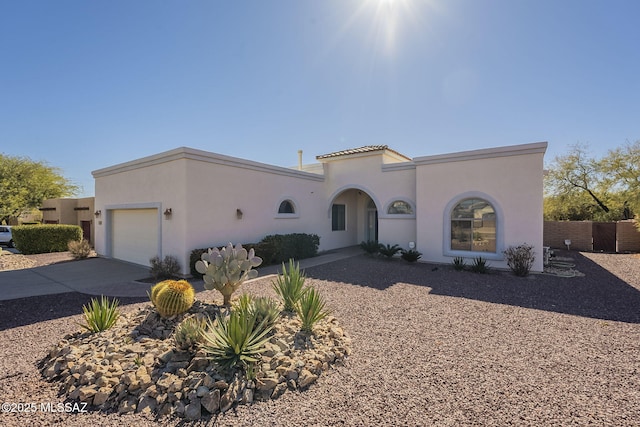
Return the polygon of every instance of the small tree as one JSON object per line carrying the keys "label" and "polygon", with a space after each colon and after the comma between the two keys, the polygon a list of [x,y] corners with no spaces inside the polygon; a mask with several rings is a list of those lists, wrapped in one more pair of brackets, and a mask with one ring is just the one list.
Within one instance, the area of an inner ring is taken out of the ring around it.
{"label": "small tree", "polygon": [[0,223],[4,222],[8,223],[13,219],[17,218],[20,214],[31,209],[40,207],[44,199],[72,196],[76,194],[79,188],[62,176],[59,169],[48,165],[44,162],[37,162],[25,157],[13,157],[0,154]]}

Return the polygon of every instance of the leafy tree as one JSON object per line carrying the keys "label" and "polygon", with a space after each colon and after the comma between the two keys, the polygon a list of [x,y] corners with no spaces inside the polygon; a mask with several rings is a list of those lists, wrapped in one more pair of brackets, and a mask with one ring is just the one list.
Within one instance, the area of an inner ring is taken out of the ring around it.
{"label": "leafy tree", "polygon": [[601,210],[607,213],[611,210],[604,202],[602,193],[604,180],[601,172],[600,165],[597,161],[589,157],[586,146],[579,144],[575,144],[567,155],[556,157],[546,176],[545,183],[547,193],[551,195],[570,197],[574,197],[579,196],[582,192],[588,194]]}
{"label": "leafy tree", "polygon": [[75,195],[79,188],[61,175],[59,169],[48,165],[44,162],[37,162],[25,157],[16,157],[0,154],[0,222],[9,223],[12,218],[16,218],[23,212],[40,206],[43,200],[53,198],[66,197]]}
{"label": "leafy tree", "polygon": [[585,145],[574,145],[568,155],[556,157],[545,178],[544,217],[548,220],[582,220],[613,221],[633,218],[635,213],[640,213],[640,140],[632,144],[628,143],[624,146],[609,151],[607,155],[600,159],[589,158]]}
{"label": "leafy tree", "polygon": [[640,139],[633,144],[628,143],[621,147],[610,151],[599,163],[599,167],[604,177],[603,184],[620,196],[624,204],[623,216],[627,219],[632,217],[633,212],[640,213]]}

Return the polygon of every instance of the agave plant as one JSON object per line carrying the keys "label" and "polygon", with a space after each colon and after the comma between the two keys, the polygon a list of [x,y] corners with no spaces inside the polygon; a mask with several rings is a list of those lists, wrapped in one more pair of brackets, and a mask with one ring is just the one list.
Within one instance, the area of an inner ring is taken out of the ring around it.
{"label": "agave plant", "polygon": [[207,325],[207,321],[204,319],[200,319],[195,317],[191,317],[186,319],[177,326],[174,335],[175,342],[177,347],[183,350],[189,350],[194,349],[203,342],[203,332]]}
{"label": "agave plant", "polygon": [[277,278],[276,282],[272,282],[272,287],[278,296],[282,299],[284,306],[284,311],[295,312],[297,303],[305,292],[304,283],[306,279],[304,272],[300,272],[299,263],[295,263],[293,259],[289,259],[289,269],[286,268],[284,262],[282,265],[282,272]]}
{"label": "agave plant", "polygon": [[204,342],[202,347],[219,366],[224,369],[235,368],[241,368],[245,369],[258,361],[267,341],[273,326],[268,326],[266,319],[256,325],[256,315],[247,315],[239,311],[233,311],[226,317],[218,317],[215,322],[209,321],[207,328],[202,334]]}
{"label": "agave plant", "polygon": [[311,332],[315,324],[328,316],[331,312],[325,308],[326,306],[326,302],[320,293],[315,290],[315,288],[309,287],[301,298],[299,302],[296,306],[296,311],[302,323],[301,330],[305,332]]}
{"label": "agave plant", "polygon": [[79,325],[91,332],[97,332],[104,331],[112,327],[119,317],[119,312],[118,308],[119,302],[116,298],[110,302],[108,298],[102,295],[100,299],[92,298],[90,304],[82,306],[83,310],[85,323]]}

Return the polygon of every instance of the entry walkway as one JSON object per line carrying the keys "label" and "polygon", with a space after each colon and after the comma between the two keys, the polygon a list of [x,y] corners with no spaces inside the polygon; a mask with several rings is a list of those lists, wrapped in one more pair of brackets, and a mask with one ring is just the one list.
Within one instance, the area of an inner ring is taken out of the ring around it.
{"label": "entry walkway", "polygon": [[[4,271],[0,272],[0,300],[9,300],[34,296],[51,295],[70,292],[78,292],[91,295],[103,295],[111,297],[146,297],[151,284],[136,281],[149,277],[149,268],[116,260],[98,257],[79,261],[71,261],[20,270]],[[359,247],[355,246],[326,252],[312,258],[300,260],[300,268],[304,269],[359,255],[363,252]],[[263,277],[275,274],[281,269],[281,265],[273,265],[262,268],[258,267],[259,277]],[[203,290],[203,281],[190,281],[198,291]]]}

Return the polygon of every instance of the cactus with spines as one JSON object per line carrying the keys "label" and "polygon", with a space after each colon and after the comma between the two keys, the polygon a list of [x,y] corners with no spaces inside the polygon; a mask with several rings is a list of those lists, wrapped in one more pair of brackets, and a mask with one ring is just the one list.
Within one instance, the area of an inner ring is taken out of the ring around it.
{"label": "cactus with spines", "polygon": [[230,306],[233,293],[240,287],[245,280],[255,278],[258,274],[256,270],[251,269],[258,266],[262,263],[262,259],[256,256],[253,247],[248,251],[239,244],[234,247],[230,242],[226,247],[209,249],[201,255],[201,260],[197,261],[195,265],[196,270],[203,275],[204,287],[209,290],[216,289],[223,295],[224,305]]}
{"label": "cactus with spines", "polygon": [[186,312],[190,309],[194,302],[195,298],[195,290],[191,284],[184,280],[166,280],[154,285],[151,289],[150,298],[161,317],[169,317]]}

